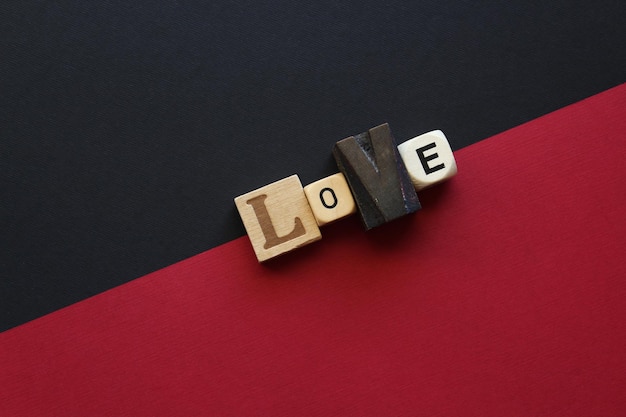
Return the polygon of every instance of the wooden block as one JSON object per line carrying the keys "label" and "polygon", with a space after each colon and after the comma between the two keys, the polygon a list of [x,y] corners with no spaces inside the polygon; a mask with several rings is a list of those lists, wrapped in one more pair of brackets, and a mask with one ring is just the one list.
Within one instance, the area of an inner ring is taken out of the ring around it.
{"label": "wooden block", "polygon": [[439,130],[435,130],[418,136],[403,143],[398,146],[399,152],[405,164],[414,186],[417,191],[446,180],[454,176],[457,172],[457,168],[453,153],[448,141],[443,132]]}
{"label": "wooden block", "polygon": [[304,187],[304,191],[319,227],[349,215],[356,211],[356,206],[350,190],[343,173],[338,173],[319,180]]}
{"label": "wooden block", "polygon": [[418,198],[392,136],[388,124],[383,124],[358,135],[349,137],[336,143],[333,152],[335,159],[340,170],[345,176],[357,205],[364,225],[367,230],[385,223],[409,213],[415,212],[421,208]]}
{"label": "wooden block", "polygon": [[321,234],[302,187],[300,180],[296,174],[237,197],[234,200],[247,232],[259,262],[261,262],[321,239]]}

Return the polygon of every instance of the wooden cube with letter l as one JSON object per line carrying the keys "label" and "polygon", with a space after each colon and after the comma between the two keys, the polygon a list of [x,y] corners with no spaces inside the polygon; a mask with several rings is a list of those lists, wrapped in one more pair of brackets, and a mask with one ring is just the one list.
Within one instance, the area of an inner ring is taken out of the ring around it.
{"label": "wooden cube with letter l", "polygon": [[258,189],[237,197],[234,200],[247,232],[259,262],[261,262],[321,239],[321,234],[304,192],[302,185],[297,174],[267,185]]}

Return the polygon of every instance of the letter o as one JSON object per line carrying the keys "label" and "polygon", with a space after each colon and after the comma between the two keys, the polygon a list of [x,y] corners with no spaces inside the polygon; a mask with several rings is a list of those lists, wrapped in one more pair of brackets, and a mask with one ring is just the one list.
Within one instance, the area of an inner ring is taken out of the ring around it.
{"label": "letter o", "polygon": [[[326,208],[331,209],[337,206],[338,202],[338,200],[335,193],[333,189],[326,187],[320,191],[319,196],[323,206]],[[325,201],[324,194],[326,192],[330,192],[331,195],[333,200],[331,204],[327,204],[326,199]]]}

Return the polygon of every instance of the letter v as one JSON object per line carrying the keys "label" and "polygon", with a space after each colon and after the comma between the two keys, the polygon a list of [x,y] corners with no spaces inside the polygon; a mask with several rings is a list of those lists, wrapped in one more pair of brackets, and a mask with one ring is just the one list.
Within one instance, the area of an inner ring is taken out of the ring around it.
{"label": "letter v", "polygon": [[361,215],[363,223],[368,230],[409,213],[415,212],[421,208],[417,195],[409,177],[405,166],[399,154],[388,124],[383,124],[358,135],[349,137],[336,143],[333,152],[336,161],[339,168],[345,176],[353,194]]}

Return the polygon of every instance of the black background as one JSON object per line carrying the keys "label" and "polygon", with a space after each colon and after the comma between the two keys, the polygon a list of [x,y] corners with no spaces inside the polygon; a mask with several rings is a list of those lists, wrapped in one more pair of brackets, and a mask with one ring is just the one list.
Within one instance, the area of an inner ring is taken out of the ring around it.
{"label": "black background", "polygon": [[233,203],[234,197],[297,172],[304,185],[337,171],[330,152],[335,141],[388,121],[398,143],[431,129],[443,129],[455,150],[626,81],[626,8],[622,1],[593,2],[573,1],[429,1],[411,2],[163,1],[140,2],[84,1],[8,1],[0,5],[0,332],[245,234]]}

